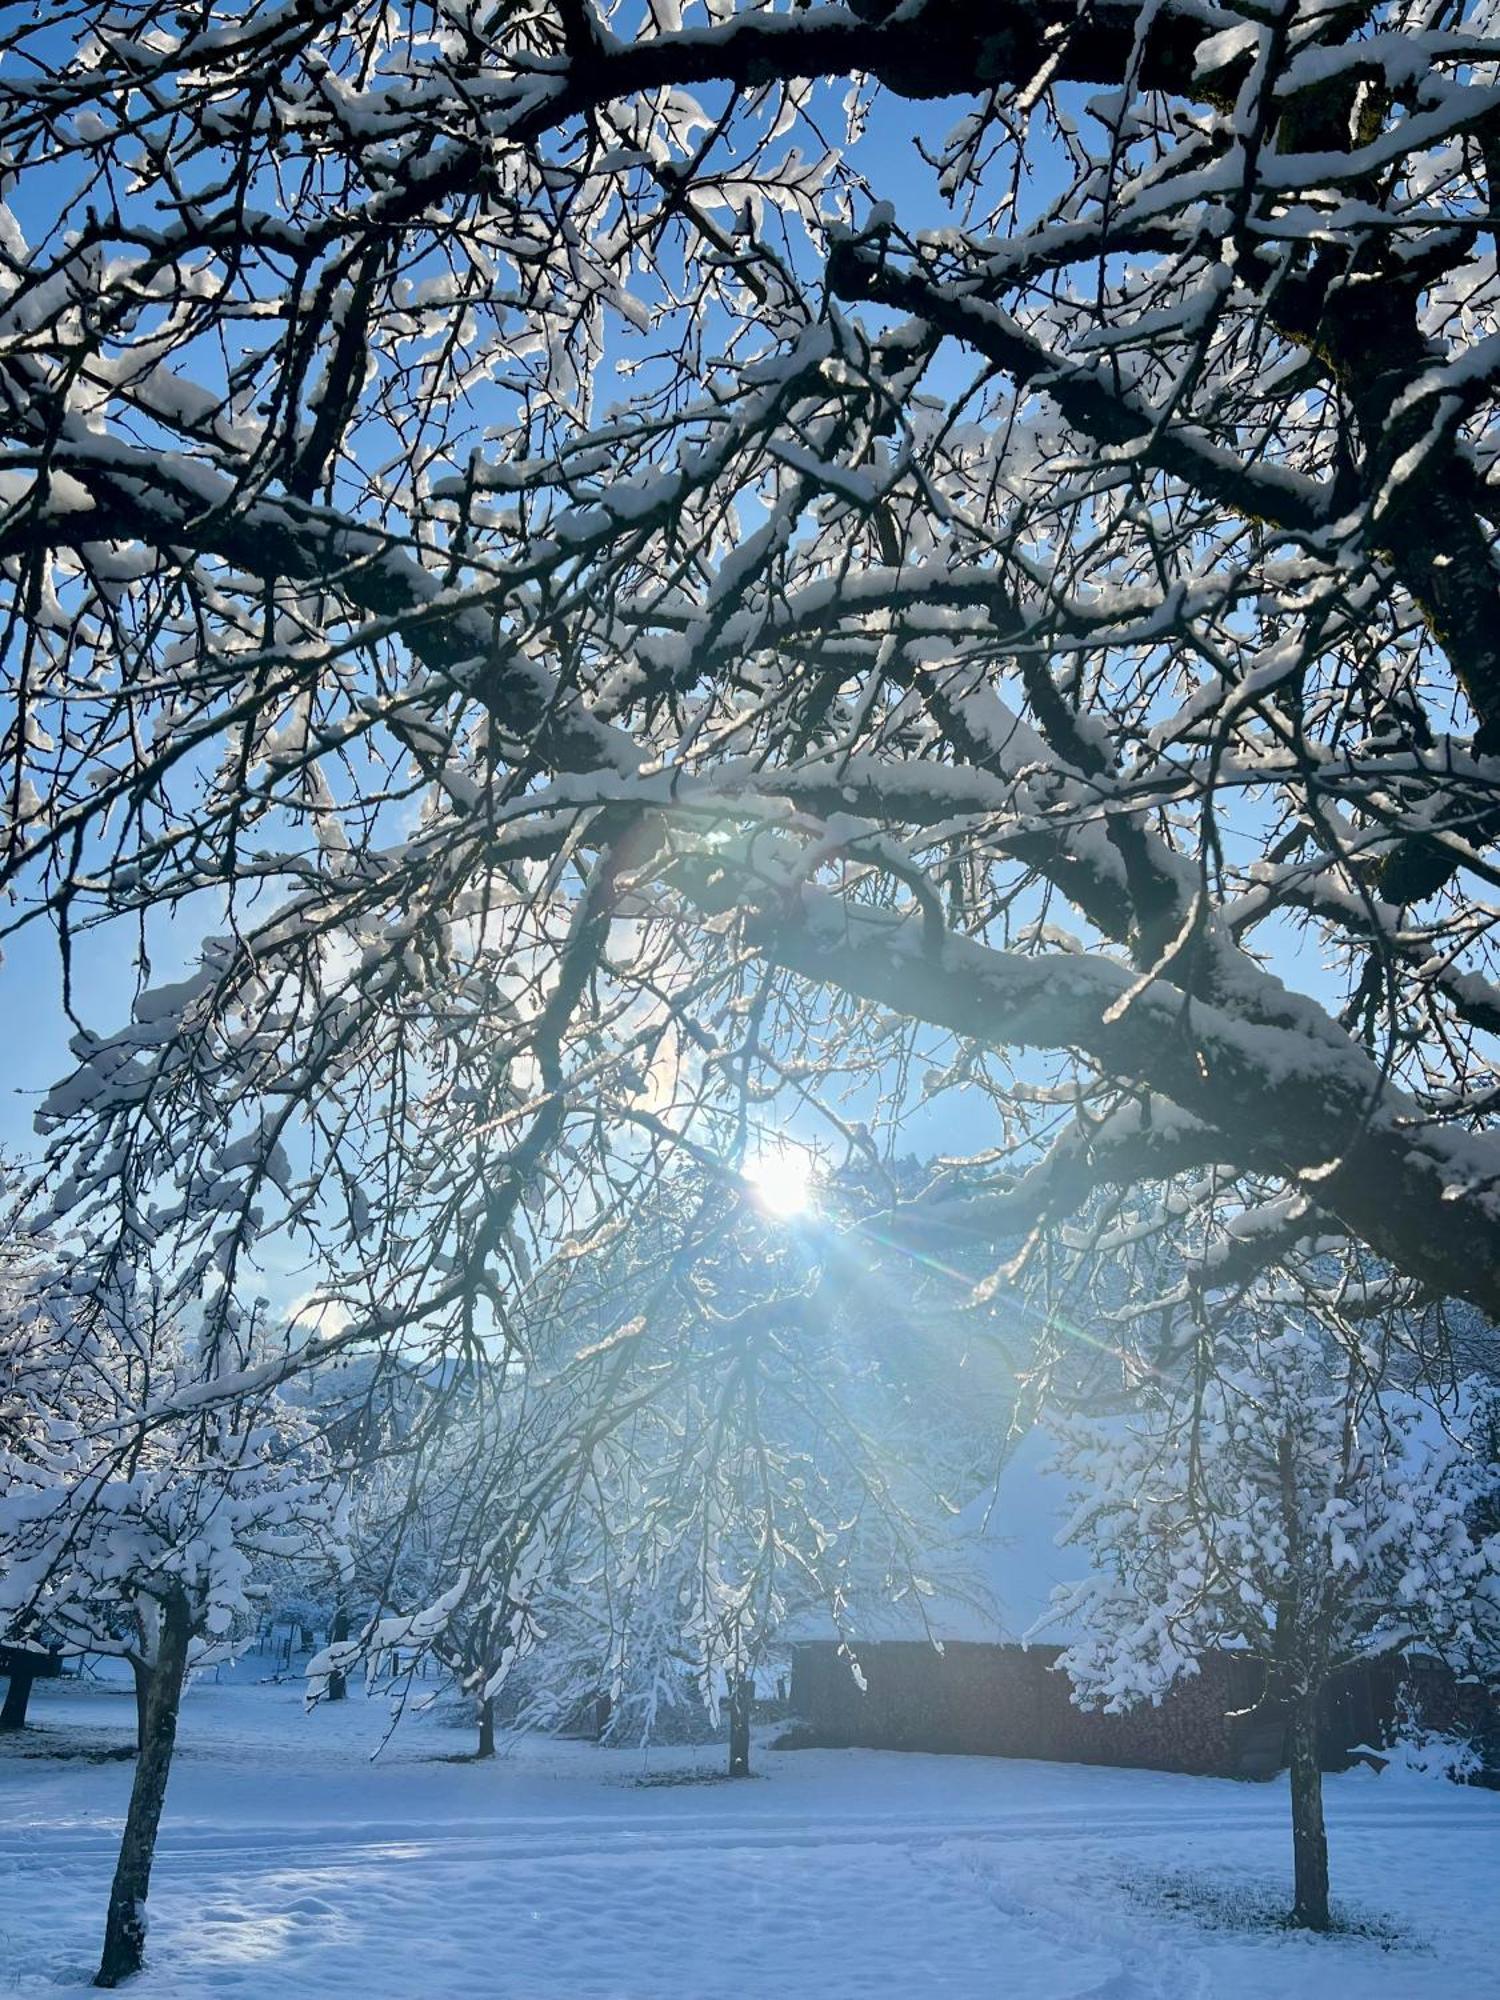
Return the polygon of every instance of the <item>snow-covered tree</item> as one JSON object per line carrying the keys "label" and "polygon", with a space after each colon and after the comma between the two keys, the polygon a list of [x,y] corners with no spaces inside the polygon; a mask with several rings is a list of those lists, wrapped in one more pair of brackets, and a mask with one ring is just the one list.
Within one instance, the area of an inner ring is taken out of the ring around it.
{"label": "snow-covered tree", "polygon": [[[627,1335],[640,1396],[625,1399],[629,1416],[591,1441],[566,1539],[535,1602],[542,1635],[523,1672],[526,1718],[564,1720],[603,1694],[612,1737],[649,1739],[671,1708],[689,1704],[729,1724],[731,1776],[748,1773],[753,1691],[793,1621],[816,1611],[846,1631],[876,1604],[917,1602],[932,1585],[958,1492],[996,1445],[999,1415],[956,1349],[911,1302],[911,1260],[890,1260],[906,1281],[905,1295],[877,1281],[868,1250],[863,1271],[844,1231],[849,1191],[823,1185],[813,1213],[789,1221],[768,1210],[755,1178],[732,1204],[682,1205],[716,1223]],[[670,1204],[560,1294],[553,1310],[610,1349],[610,1301],[641,1296],[633,1276],[659,1265]],[[688,1184],[711,1198],[712,1177],[693,1176]]]}
{"label": "snow-covered tree", "polygon": [[184,1683],[193,1664],[226,1655],[250,1627],[256,1558],[336,1560],[340,1502],[333,1472],[306,1418],[274,1398],[224,1395],[225,1376],[256,1360],[253,1326],[236,1345],[197,1349],[162,1312],[154,1286],[120,1281],[103,1291],[65,1263],[34,1274],[0,1326],[0,1378],[5,1384],[0,1436],[0,1619],[19,1621],[77,1652],[101,1652],[129,1659],[138,1681],[138,1758],[111,1896],[97,1985],[114,1986],[141,1967],[147,1893]]}
{"label": "snow-covered tree", "polygon": [[1490,101],[1500,44],[1489,0],[1293,6],[907,0],[818,7],[645,0],[339,0],[299,14],[264,1],[82,0],[6,22],[0,148],[19,181],[0,241],[0,575],[7,598],[3,928],[56,921],[68,972],[114,924],[162,961],[167,910],[205,909],[216,936],[126,1021],[93,1023],[46,1115],[63,1202],[99,1248],[171,1235],[182,1285],[217,1267],[243,1290],[265,1234],[307,1241],[356,1341],[419,1325],[451,1345],[506,1302],[561,1209],[628,1211],[641,1155],[797,1102],[833,1144],[878,1161],[885,1120],[961,1104],[973,1227],[999,1235],[1062,1222],[1101,1190],[1172,1181],[1155,1223],[1206,1257],[1500,1307],[1491,897],[1500,683]]}
{"label": "snow-covered tree", "polygon": [[495,1701],[536,1636],[533,1594],[552,1547],[549,1516],[558,1509],[576,1453],[567,1431],[543,1432],[519,1367],[503,1359],[494,1364],[481,1361],[456,1378],[407,1384],[400,1439],[360,1464],[352,1496],[346,1594],[357,1612],[307,1664],[310,1702],[331,1698],[357,1665],[363,1665],[368,1686],[389,1694],[398,1714],[411,1694],[416,1676],[432,1664],[475,1705],[480,1759],[495,1754]]}
{"label": "snow-covered tree", "polygon": [[[49,1245],[29,1229],[23,1208],[24,1178],[15,1163],[0,1155],[0,1464],[32,1423],[32,1410],[22,1394],[23,1369],[12,1330],[27,1315],[29,1299],[45,1267]],[[6,1698],[0,1714],[0,1730],[23,1729],[34,1677],[27,1669],[27,1660],[35,1655],[39,1669],[46,1663],[47,1651],[34,1617],[24,1607],[19,1614],[6,1610],[0,1601],[0,1644],[10,1661]]]}
{"label": "snow-covered tree", "polygon": [[[919,1114],[965,1157],[935,1188],[953,1227],[1026,1266],[1050,1336],[1078,1316],[1072,1266],[1164,1241],[1190,1294],[1264,1284],[1356,1342],[1368,1318],[1451,1297],[1500,1313],[1494,896],[1500,703],[1493,101],[1500,47],[1493,2],[1184,0],[857,0],[805,9],[782,0],[325,0],[80,0],[0,26],[0,594],[5,602],[0,934],[53,925],[74,1015],[97,948],[137,954],[131,1018],[88,1021],[41,1116],[59,1221],[99,1273],[149,1255],[217,1341],[261,1284],[267,1247],[302,1258],[326,1308],[294,1349],[190,1387],[229,1402],[361,1345],[433,1370],[512,1352],[535,1269],[609,1241],[684,1157],[733,1183],[760,1127],[797,1119],[889,1205],[896,1136]],[[629,1338],[573,1377],[612,1438],[629,1412]],[[171,913],[212,933],[184,954]]]}
{"label": "snow-covered tree", "polygon": [[400,1694],[418,1660],[432,1659],[477,1703],[481,1756],[493,1750],[494,1703],[507,1686],[522,1724],[555,1728],[602,1707],[614,1738],[650,1739],[674,1706],[729,1719],[731,1774],[747,1771],[752,1691],[788,1620],[816,1606],[844,1625],[875,1601],[919,1594],[951,1510],[945,1478],[994,1443],[995,1410],[971,1375],[957,1388],[960,1356],[918,1315],[921,1337],[871,1271],[860,1284],[830,1189],[813,1216],[790,1222],[763,1209],[754,1179],[726,1201],[712,1172],[670,1177],[629,1225],[543,1271],[516,1326],[519,1353],[432,1385],[421,1445],[394,1461],[378,1502],[356,1503],[362,1595],[378,1607],[364,1633],[311,1662],[315,1690],[358,1659],[394,1661],[384,1680]]}
{"label": "snow-covered tree", "polygon": [[1471,1381],[1440,1399],[1380,1388],[1340,1346],[1295,1323],[1263,1326],[1229,1337],[1196,1378],[1175,1388],[1152,1380],[1128,1416],[1060,1422],[1059,1465],[1073,1483],[1078,1508],[1066,1536],[1092,1556],[1096,1574],[1058,1600],[1073,1637],[1060,1658],[1081,1703],[1116,1712],[1160,1697],[1215,1649],[1232,1648],[1265,1668],[1265,1700],[1283,1707],[1288,1718],[1296,1922],[1321,1930],[1328,1925],[1328,1867],[1318,1741],[1320,1696],[1332,1677],[1358,1661],[1420,1647],[1462,1672],[1500,1668],[1500,1537],[1482,1532],[1479,1510],[1500,1479],[1493,1455],[1495,1390]]}

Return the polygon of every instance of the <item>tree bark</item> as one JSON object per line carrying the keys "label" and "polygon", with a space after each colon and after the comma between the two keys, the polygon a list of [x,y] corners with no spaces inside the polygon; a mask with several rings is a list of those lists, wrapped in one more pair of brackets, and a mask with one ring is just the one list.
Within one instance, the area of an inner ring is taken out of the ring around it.
{"label": "tree bark", "polygon": [[1294,1903],[1292,1919],[1297,1926],[1321,1932],[1329,1928],[1328,1853],[1323,1810],[1318,1721],[1318,1691],[1299,1692],[1292,1703],[1290,1777],[1294,1870]]}
{"label": "tree bark", "polygon": [[0,1731],[22,1730],[25,1726],[28,1703],[35,1677],[34,1672],[18,1664],[10,1669],[6,1697],[0,1712]]}
{"label": "tree bark", "polygon": [[479,1704],[479,1731],[476,1757],[480,1759],[493,1758],[496,1752],[495,1737],[494,1702],[491,1697],[481,1696]]}
{"label": "tree bark", "polygon": [[[345,1606],[339,1605],[335,1609],[328,1633],[329,1646],[345,1643],[348,1639],[349,1627],[349,1615]],[[347,1672],[340,1668],[335,1668],[328,1675],[326,1699],[330,1702],[344,1700],[347,1695]]]}
{"label": "tree bark", "polygon": [[95,1986],[112,1989],[142,1968],[146,1928],[146,1903],[156,1840],[174,1746],[180,1697],[185,1677],[191,1622],[187,1598],[176,1591],[164,1602],[157,1662],[150,1676],[142,1743],[110,1898],[103,1951]]}
{"label": "tree bark", "polygon": [[130,1662],[133,1674],[136,1710],[136,1748],[138,1757],[144,1750],[147,1739],[148,1717],[153,1670],[147,1662],[134,1656]]}
{"label": "tree bark", "polygon": [[750,1727],[754,1682],[749,1676],[737,1676],[731,1684],[729,1699],[729,1776],[733,1778],[748,1777],[750,1773]]}

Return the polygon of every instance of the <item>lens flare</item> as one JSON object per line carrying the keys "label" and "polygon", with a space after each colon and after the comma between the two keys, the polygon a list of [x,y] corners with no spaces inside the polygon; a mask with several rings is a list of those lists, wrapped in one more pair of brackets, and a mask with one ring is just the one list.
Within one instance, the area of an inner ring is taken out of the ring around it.
{"label": "lens flare", "polygon": [[806,1149],[792,1142],[786,1142],[757,1156],[746,1164],[743,1177],[754,1203],[762,1212],[779,1219],[790,1219],[806,1212],[812,1203],[813,1158]]}

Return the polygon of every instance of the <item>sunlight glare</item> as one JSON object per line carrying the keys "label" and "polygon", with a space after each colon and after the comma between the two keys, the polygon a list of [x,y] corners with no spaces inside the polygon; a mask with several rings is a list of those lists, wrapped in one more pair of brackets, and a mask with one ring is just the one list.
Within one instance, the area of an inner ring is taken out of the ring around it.
{"label": "sunlight glare", "polygon": [[773,1151],[767,1151],[745,1164],[744,1179],[755,1203],[764,1213],[780,1219],[790,1219],[805,1212],[811,1205],[814,1161],[807,1149],[792,1142],[784,1142]]}

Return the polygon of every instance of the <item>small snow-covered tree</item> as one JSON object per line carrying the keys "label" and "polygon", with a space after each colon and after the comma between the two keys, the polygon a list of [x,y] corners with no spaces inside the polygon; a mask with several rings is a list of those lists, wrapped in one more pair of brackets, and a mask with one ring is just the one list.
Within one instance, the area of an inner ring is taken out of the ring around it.
{"label": "small snow-covered tree", "polygon": [[[22,1176],[13,1164],[0,1155],[0,1476],[12,1451],[20,1448],[36,1422],[35,1402],[28,1392],[30,1339],[22,1332],[30,1315],[30,1298],[46,1266],[48,1244],[29,1227],[22,1205]],[[23,1729],[34,1676],[26,1668],[33,1655],[40,1666],[45,1658],[40,1628],[32,1607],[8,1608],[0,1581],[0,1639],[11,1660],[6,1697],[0,1716],[0,1730]]]}
{"label": "small snow-covered tree", "polygon": [[[435,1663],[443,1680],[472,1702],[477,1729],[475,1756],[484,1760],[495,1753],[495,1704],[516,1663],[530,1650],[537,1633],[534,1598],[553,1547],[545,1497],[529,1508],[524,1485],[509,1482],[528,1463],[522,1399],[506,1397],[516,1424],[508,1435],[493,1406],[480,1410],[447,1401],[441,1435],[394,1466],[378,1467],[357,1480],[352,1509],[350,1596],[364,1611],[307,1662],[310,1705],[330,1698],[361,1661],[369,1687],[385,1691],[398,1715],[411,1695],[416,1676]],[[565,1475],[569,1459],[565,1447],[553,1469]]]}
{"label": "small snow-covered tree", "polygon": [[151,1286],[120,1273],[107,1290],[63,1264],[29,1287],[2,1328],[6,1398],[0,1456],[0,1615],[27,1621],[73,1650],[110,1652],[131,1660],[138,1681],[138,1759],[109,1906],[97,1985],[114,1986],[141,1968],[147,1893],[185,1679],[193,1663],[224,1652],[249,1623],[256,1558],[335,1557],[339,1511],[335,1477],[309,1421],[272,1394],[230,1395],[229,1382],[255,1359],[256,1329],[228,1341],[229,1319],[220,1318],[213,1347],[198,1350],[161,1311]]}
{"label": "small snow-covered tree", "polygon": [[1489,1455],[1492,1391],[1471,1383],[1438,1400],[1378,1387],[1347,1352],[1299,1324],[1243,1330],[1204,1359],[1198,1378],[1180,1385],[1149,1381],[1129,1417],[1061,1422],[1059,1464],[1075,1487],[1077,1508],[1066,1537],[1090,1552],[1097,1573],[1058,1601],[1076,1635],[1061,1656],[1080,1704],[1116,1711],[1159,1698],[1214,1649],[1235,1648],[1265,1667],[1266,1695],[1288,1714],[1295,1884],[1294,1921],[1314,1929],[1328,1927],[1328,1869],[1318,1741],[1319,1696],[1331,1677],[1357,1661],[1421,1646],[1461,1670],[1500,1663],[1500,1538],[1474,1528],[1476,1509],[1497,1480]]}
{"label": "small snow-covered tree", "polygon": [[[753,1192],[715,1202],[711,1182],[688,1178],[715,1224],[624,1337],[640,1396],[624,1399],[629,1414],[590,1441],[566,1540],[538,1602],[543,1638],[526,1666],[527,1714],[566,1718],[596,1694],[608,1697],[611,1735],[651,1737],[665,1709],[688,1700],[729,1721],[729,1774],[748,1774],[753,1687],[790,1621],[812,1610],[828,1614],[841,1631],[862,1608],[920,1596],[945,1537],[945,1484],[965,1450],[978,1457],[976,1419],[989,1409],[971,1375],[968,1420],[959,1417],[957,1390],[939,1390],[936,1377],[957,1378],[960,1356],[951,1345],[923,1343],[898,1294],[872,1278],[871,1255],[843,1238],[845,1191],[824,1186],[814,1215],[794,1225],[765,1212]],[[669,1203],[636,1236],[620,1240],[615,1256],[565,1289],[558,1302],[565,1326],[585,1326],[602,1352],[613,1352],[612,1304],[640,1296],[636,1280],[673,1236]]]}
{"label": "small snow-covered tree", "polygon": [[372,1425],[355,1447],[360,1467],[351,1492],[348,1592],[362,1614],[307,1663],[310,1702],[318,1704],[361,1662],[369,1685],[385,1690],[399,1714],[418,1676],[432,1665],[474,1705],[480,1758],[494,1754],[496,1698],[536,1636],[532,1602],[568,1520],[589,1440],[610,1423],[611,1381],[560,1338],[547,1348],[534,1338],[523,1366],[501,1339],[475,1350],[457,1369],[411,1370],[381,1414],[364,1405]]}
{"label": "small snow-covered tree", "polygon": [[[311,1662],[315,1696],[333,1672],[399,1652],[401,1669],[381,1675],[398,1694],[415,1659],[433,1659],[477,1704],[481,1755],[493,1748],[493,1703],[519,1665],[518,1711],[525,1722],[554,1727],[607,1700],[611,1735],[651,1737],[665,1708],[687,1701],[729,1719],[733,1770],[747,1769],[753,1682],[788,1619],[816,1604],[844,1624],[853,1605],[917,1591],[946,1516],[941,1495],[964,1433],[959,1392],[933,1394],[937,1354],[956,1377],[956,1356],[938,1342],[919,1371],[889,1286],[858,1281],[859,1263],[842,1236],[836,1189],[816,1216],[794,1227],[762,1211],[751,1186],[725,1192],[712,1172],[670,1176],[627,1228],[615,1225],[542,1271],[515,1323],[516,1351],[433,1381],[408,1444],[355,1506],[362,1596],[377,1609],[366,1631]],[[970,1433],[982,1398],[967,1379]]]}

